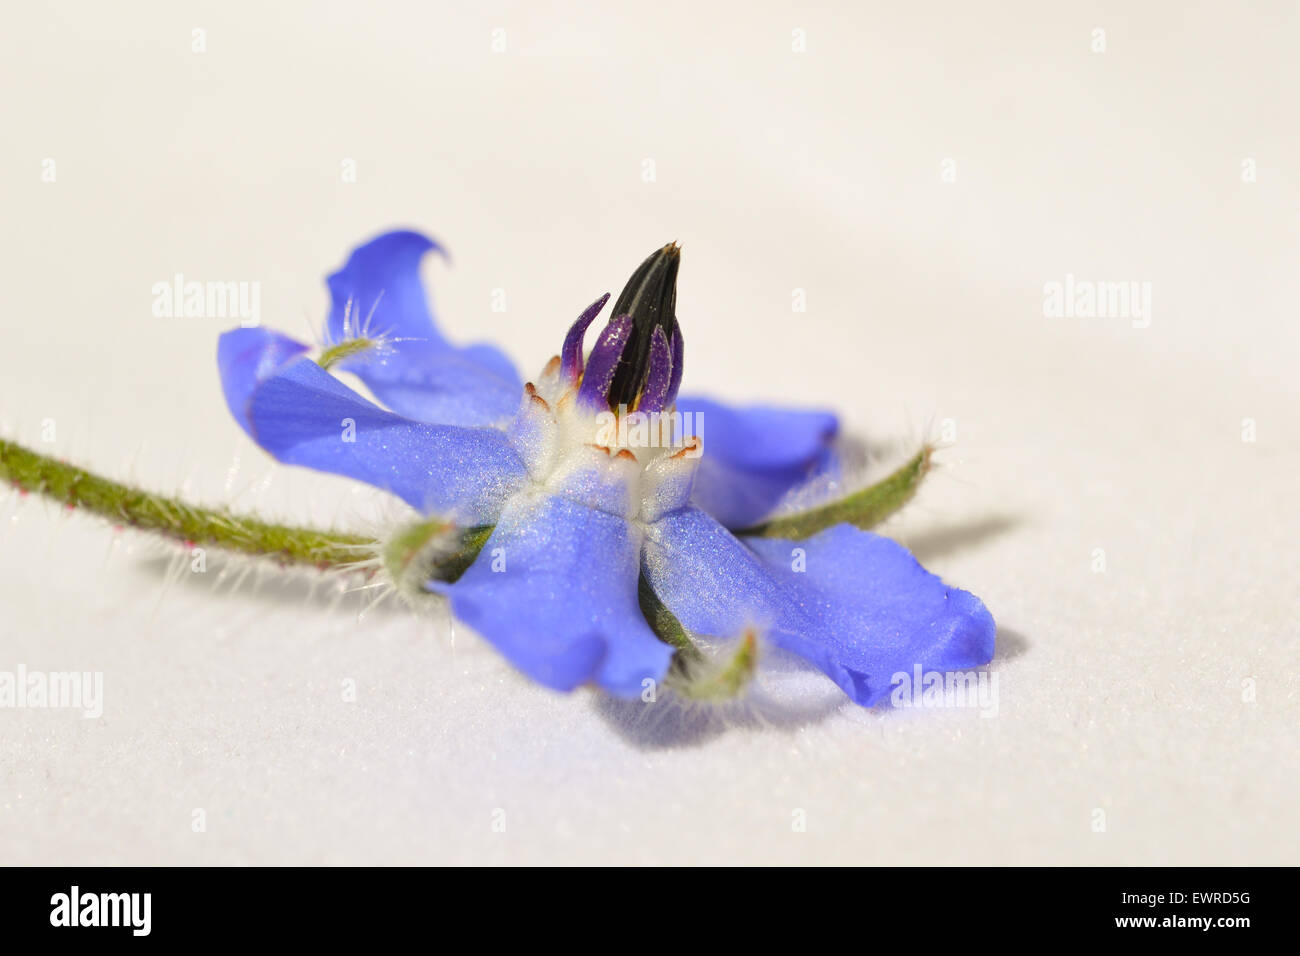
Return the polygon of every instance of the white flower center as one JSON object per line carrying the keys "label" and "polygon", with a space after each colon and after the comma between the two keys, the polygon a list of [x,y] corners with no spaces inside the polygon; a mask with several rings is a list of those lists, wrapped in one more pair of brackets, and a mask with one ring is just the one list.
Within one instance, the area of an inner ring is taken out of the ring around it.
{"label": "white flower center", "polygon": [[685,433],[687,426],[673,408],[661,413],[591,411],[577,401],[577,388],[562,380],[557,360],[550,363],[535,385],[526,386],[519,413],[508,431],[539,493],[569,498],[596,509],[620,515],[628,520],[649,523],[687,502],[702,449],[702,441]]}

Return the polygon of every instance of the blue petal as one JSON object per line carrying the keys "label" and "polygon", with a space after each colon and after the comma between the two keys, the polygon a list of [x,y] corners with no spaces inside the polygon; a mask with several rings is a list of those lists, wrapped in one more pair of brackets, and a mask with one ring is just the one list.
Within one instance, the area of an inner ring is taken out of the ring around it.
{"label": "blue petal", "polygon": [[855,702],[869,706],[887,697],[896,674],[923,671],[955,671],[981,666],[993,657],[995,624],[982,603],[970,593],[950,587],[922,568],[906,549],[894,541],[842,524],[799,543],[777,539],[737,539],[711,517],[692,507],[670,514],[649,528],[645,550],[645,571],[657,595],[689,631],[726,638],[757,625],[773,643],[808,660],[833,679]]}
{"label": "blue petal", "polygon": [[694,395],[677,399],[677,411],[692,414],[693,432],[702,438],[703,452],[692,501],[731,529],[749,527],[764,518],[791,492],[837,465],[833,446],[838,432],[838,421],[832,413],[760,406],[739,408]]}
{"label": "blue petal", "polygon": [[546,686],[566,691],[591,682],[616,695],[630,697],[641,694],[644,680],[661,681],[669,665],[673,649],[657,639],[644,620],[637,597],[641,535],[619,515],[592,508],[567,498],[548,496],[527,500],[518,498],[508,506],[476,562],[452,585],[432,581],[429,587],[448,595],[454,615],[487,639],[520,671]]}
{"label": "blue petal", "polygon": [[358,375],[381,402],[403,415],[421,421],[469,426],[497,424],[514,415],[523,385],[512,363],[501,351],[490,345],[453,346],[437,329],[418,267],[426,252],[442,249],[431,239],[414,231],[396,231],[382,235],[355,249],[344,266],[327,279],[332,301],[326,329],[328,341],[336,343],[362,335],[387,339],[383,348],[360,353],[340,363],[339,367]]}
{"label": "blue petal", "polygon": [[256,327],[231,330],[220,337],[218,347],[218,365],[224,393],[230,411],[242,428],[251,436],[252,432],[247,415],[248,400],[254,389],[286,363],[308,351],[308,346],[272,330]]}
{"label": "blue petal", "polygon": [[524,465],[504,434],[497,430],[418,423],[378,408],[341,383],[314,362],[295,354],[284,337],[257,329],[239,329],[223,334],[219,346],[219,364],[227,400],[235,417],[257,443],[280,461],[355,478],[393,493],[423,513],[437,513],[466,525],[492,522],[506,497],[525,481]]}

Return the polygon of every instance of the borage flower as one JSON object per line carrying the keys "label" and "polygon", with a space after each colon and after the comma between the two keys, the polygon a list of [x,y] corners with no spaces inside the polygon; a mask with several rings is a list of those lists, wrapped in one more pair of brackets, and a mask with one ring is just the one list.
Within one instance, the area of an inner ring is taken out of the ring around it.
{"label": "borage flower", "polygon": [[[653,253],[633,274],[589,354],[584,356],[584,335],[610,297],[605,294],[582,313],[538,377],[525,384],[502,352],[488,345],[454,346],[437,330],[419,274],[422,256],[438,246],[415,232],[392,232],[358,248],[327,283],[332,297],[324,350],[312,361],[309,346],[264,328],[236,328],[220,338],[219,363],[226,399],[238,423],[277,460],[359,479],[399,497],[423,517],[395,532],[383,546],[383,564],[407,595],[444,595],[456,617],[489,641],[521,672],[549,687],[567,691],[589,683],[626,698],[667,679],[692,697],[732,694],[752,672],[758,647],[770,645],[810,661],[860,705],[884,699],[897,672],[958,670],[985,664],[994,652],[994,621],[978,599],[926,572],[901,545],[863,529],[905,502],[928,465],[928,448],[880,485],[792,514],[781,509],[809,480],[835,466],[836,419],[827,413],[727,406],[704,398],[678,397],[685,353],[675,305],[679,250],[672,244]],[[337,379],[333,371],[352,373],[388,408],[380,408]]]}

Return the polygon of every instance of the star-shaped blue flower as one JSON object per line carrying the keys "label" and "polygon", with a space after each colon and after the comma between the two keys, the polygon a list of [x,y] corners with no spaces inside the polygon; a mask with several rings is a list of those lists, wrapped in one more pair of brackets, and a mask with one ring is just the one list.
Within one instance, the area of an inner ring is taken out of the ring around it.
{"label": "star-shaped blue flower", "polygon": [[[362,480],[397,496],[422,514],[459,528],[473,545],[453,572],[431,573],[423,588],[447,596],[454,615],[490,641],[515,667],[545,686],[565,690],[592,683],[617,696],[640,696],[648,683],[664,680],[683,641],[753,636],[809,660],[859,704],[871,705],[888,696],[894,674],[968,669],[991,660],[995,622],[979,600],[927,573],[901,545],[845,522],[798,540],[748,533],[813,476],[835,466],[836,418],[831,414],[764,407],[740,408],[677,394],[682,377],[683,342],[675,311],[676,245],[657,250],[633,275],[588,356],[583,336],[609,298],[603,297],[583,312],[542,374],[526,385],[504,353],[489,345],[454,346],[437,330],[419,274],[421,258],[439,246],[418,232],[387,233],[359,247],[328,281],[332,302],[321,360],[308,359],[309,346],[265,328],[240,328],[221,336],[218,359],[226,400],[238,423],[276,459]],[[374,404],[334,377],[333,369],[355,374],[387,409]],[[665,441],[647,422],[682,426]]]}

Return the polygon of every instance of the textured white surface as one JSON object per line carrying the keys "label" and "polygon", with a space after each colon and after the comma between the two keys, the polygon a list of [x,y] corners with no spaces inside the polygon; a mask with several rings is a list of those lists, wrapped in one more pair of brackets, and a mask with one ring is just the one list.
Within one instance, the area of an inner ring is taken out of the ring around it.
{"label": "textured white surface", "polygon": [[[526,369],[541,366],[579,310],[668,238],[684,243],[679,309],[688,340],[688,385],[733,398],[769,397],[839,407],[857,432],[912,441],[951,418],[958,438],[912,508],[888,527],[934,571],[983,597],[1000,624],[998,716],[967,710],[861,711],[809,686],[802,718],[716,728],[529,686],[472,636],[392,607],[369,613],[269,575],[257,587],[186,570],[172,583],[151,547],[35,501],[6,498],[0,516],[0,668],[103,670],[106,700],[101,720],[48,711],[0,711],[0,861],[11,863],[485,862],[1300,863],[1296,570],[1300,567],[1297,422],[1300,31],[1295,4],[1002,5],[996,13],[951,4],[818,7],[657,3],[618,13],[597,5],[491,3],[479,11],[349,4],[157,4],[122,9],[89,3],[15,7],[0,38],[3,305],[0,392],[2,434],[37,444],[49,418],[58,454],[159,489],[365,528],[400,512],[347,482],[274,466],[238,433],[221,402],[212,354],[223,320],[154,318],[150,287],[173,276],[261,282],[263,322],[302,335],[324,315],[323,277],[356,241],[394,223],[420,226],[448,242],[456,264],[430,266],[437,306],[452,335],[500,340]],[[1153,322],[1044,318],[1043,284],[1065,277],[1152,282]],[[808,312],[791,314],[793,288],[806,289]],[[1107,52],[1090,52],[1093,28],[1106,29]],[[191,53],[192,29],[206,29],[207,52]],[[356,160],[357,183],[340,182],[344,158]],[[491,53],[492,29],[505,29],[506,53]],[[807,53],[792,53],[792,30],[806,30]]]}

